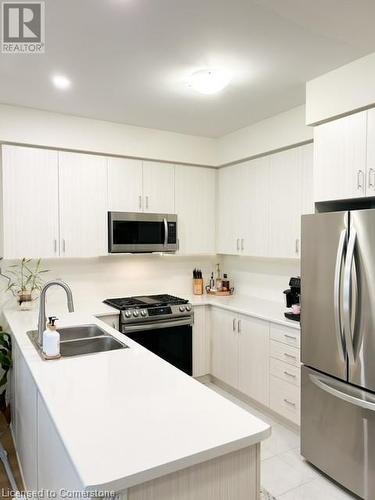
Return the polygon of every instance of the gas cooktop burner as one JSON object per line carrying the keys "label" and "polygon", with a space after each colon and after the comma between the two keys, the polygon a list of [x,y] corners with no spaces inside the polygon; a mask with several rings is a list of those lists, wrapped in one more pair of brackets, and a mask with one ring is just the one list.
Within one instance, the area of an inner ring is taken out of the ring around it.
{"label": "gas cooktop burner", "polygon": [[134,309],[147,309],[153,307],[170,306],[174,305],[187,304],[188,300],[183,299],[173,296],[166,294],[159,295],[140,296],[121,298],[107,299],[103,301],[105,303],[115,308],[120,310],[124,310],[129,308]]}

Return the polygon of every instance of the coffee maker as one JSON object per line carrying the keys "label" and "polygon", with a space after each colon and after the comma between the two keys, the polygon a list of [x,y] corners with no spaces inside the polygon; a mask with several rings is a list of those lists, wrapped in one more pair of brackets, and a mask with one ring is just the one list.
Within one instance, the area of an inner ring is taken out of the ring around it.
{"label": "coffee maker", "polygon": [[285,317],[292,320],[296,321],[300,321],[300,304],[301,282],[301,277],[291,277],[289,283],[290,288],[284,291],[285,296],[286,300],[286,307],[292,310],[284,313]]}

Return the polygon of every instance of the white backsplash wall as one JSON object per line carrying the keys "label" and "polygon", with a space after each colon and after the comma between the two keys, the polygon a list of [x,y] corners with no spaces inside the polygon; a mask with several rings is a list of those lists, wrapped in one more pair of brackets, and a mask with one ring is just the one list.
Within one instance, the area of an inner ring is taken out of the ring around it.
{"label": "white backsplash wall", "polygon": [[229,277],[233,279],[236,294],[254,296],[282,303],[286,302],[283,294],[283,290],[287,289],[290,277],[300,275],[300,261],[292,259],[272,259],[237,256],[222,256],[220,260],[223,273],[228,273]]}
{"label": "white backsplash wall", "polygon": [[[217,257],[198,256],[194,257],[186,257],[170,255],[118,255],[98,258],[82,259],[60,259],[42,260],[43,267],[52,271],[45,275],[46,280],[59,278],[65,281],[71,286],[77,311],[81,303],[82,306],[93,301],[100,301],[105,298],[122,297],[142,294],[163,293],[178,294],[182,296],[192,294],[192,272],[195,267],[201,268],[205,279],[209,279],[210,274],[215,268]],[[56,286],[48,291],[48,302],[65,301],[65,293]],[[3,304],[7,305],[15,301],[8,294],[2,299]],[[16,261],[2,261],[0,267],[4,270]],[[0,289],[4,290],[7,281],[1,280]]]}

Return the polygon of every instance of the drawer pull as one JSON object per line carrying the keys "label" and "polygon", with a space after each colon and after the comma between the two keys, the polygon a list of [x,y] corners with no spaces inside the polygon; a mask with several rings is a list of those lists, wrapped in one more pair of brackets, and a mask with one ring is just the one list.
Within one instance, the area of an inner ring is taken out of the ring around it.
{"label": "drawer pull", "polygon": [[298,339],[294,336],[286,334],[284,334],[284,337],[292,340],[295,341]]}
{"label": "drawer pull", "polygon": [[295,408],[296,406],[296,404],[285,398],[284,397],[284,402],[290,406],[291,406]]}
{"label": "drawer pull", "polygon": [[284,371],[284,374],[289,377],[291,377],[295,379],[296,377],[297,376],[287,371]]}
{"label": "drawer pull", "polygon": [[286,357],[294,360],[297,361],[297,357],[288,353],[284,352],[284,356]]}

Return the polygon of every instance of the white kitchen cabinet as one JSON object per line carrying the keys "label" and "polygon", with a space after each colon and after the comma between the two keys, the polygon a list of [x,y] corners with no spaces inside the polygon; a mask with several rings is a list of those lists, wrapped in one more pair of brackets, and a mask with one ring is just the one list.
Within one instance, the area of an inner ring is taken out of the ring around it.
{"label": "white kitchen cabinet", "polygon": [[105,188],[107,184],[107,159],[103,157],[84,154],[60,152],[59,157],[60,222],[60,255],[64,257],[91,257],[107,254],[107,192]]}
{"label": "white kitchen cabinet", "polygon": [[302,214],[313,214],[315,211],[314,199],[313,186],[313,159],[314,155],[313,151],[314,147],[313,143],[309,143],[299,148],[300,163],[302,170],[302,187],[301,191],[302,201]]}
{"label": "white kitchen cabinet", "polygon": [[[366,167],[367,145],[367,111],[358,113],[325,123],[314,128],[314,196],[315,202],[366,197],[366,183],[367,171]],[[369,115],[372,129],[373,110]]]}
{"label": "white kitchen cabinet", "polygon": [[211,330],[211,374],[220,380],[233,387],[237,388],[238,384],[238,345],[237,322],[237,315],[229,311],[213,308],[210,310]]}
{"label": "white kitchen cabinet", "polygon": [[175,170],[175,207],[178,218],[178,228],[179,250],[179,254],[215,254],[215,202],[216,180],[216,172],[214,169],[176,165]]}
{"label": "white kitchen cabinet", "polygon": [[367,111],[367,166],[366,194],[368,196],[375,196],[375,107]]}
{"label": "white kitchen cabinet", "polygon": [[58,180],[58,159],[57,152],[52,150],[3,145],[2,150],[2,173],[3,221],[3,257],[11,259],[26,257],[31,258],[42,258],[58,257],[59,225],[58,215],[59,211]]}
{"label": "white kitchen cabinet", "polygon": [[270,196],[269,181],[269,157],[264,157],[247,162],[244,169],[240,172],[241,183],[239,216],[241,241],[240,242],[240,254],[251,256],[266,256],[268,251],[269,239],[269,233],[268,229],[269,219]]}
{"label": "white kitchen cabinet", "polygon": [[201,377],[210,373],[210,325],[208,320],[207,322],[207,310],[206,306],[194,306],[193,342],[193,377]]}
{"label": "white kitchen cabinet", "polygon": [[153,162],[145,161],[143,164],[143,188],[144,202],[143,209],[145,212],[156,213],[167,213],[171,214],[175,213],[174,180],[174,165],[170,164],[165,164],[158,162]]}
{"label": "white kitchen cabinet", "polygon": [[300,158],[298,147],[275,154],[270,157],[270,187],[269,246],[268,256],[273,257],[298,258],[300,251],[300,219],[302,212],[302,168],[299,160]]}
{"label": "white kitchen cabinet", "polygon": [[268,407],[269,401],[269,325],[267,322],[250,317],[242,315],[238,317],[238,324],[237,328],[238,332],[238,389],[243,393]]}
{"label": "white kitchen cabinet", "polygon": [[239,166],[233,166],[220,169],[218,173],[217,190],[217,200],[216,204],[217,210],[217,252],[221,254],[237,254],[239,251],[239,235],[240,230],[239,221],[239,190],[240,192]]}
{"label": "white kitchen cabinet", "polygon": [[134,159],[116,158],[108,158],[108,211],[133,212],[142,211],[143,205],[143,176],[142,161]]}
{"label": "white kitchen cabinet", "polygon": [[26,490],[32,490],[36,491],[38,489],[37,476],[37,462],[35,458],[37,454],[37,391],[32,377],[24,359],[20,352],[15,342],[13,348],[15,352],[13,356],[15,373],[14,404],[12,408],[16,424],[14,431],[15,441],[19,463]]}

